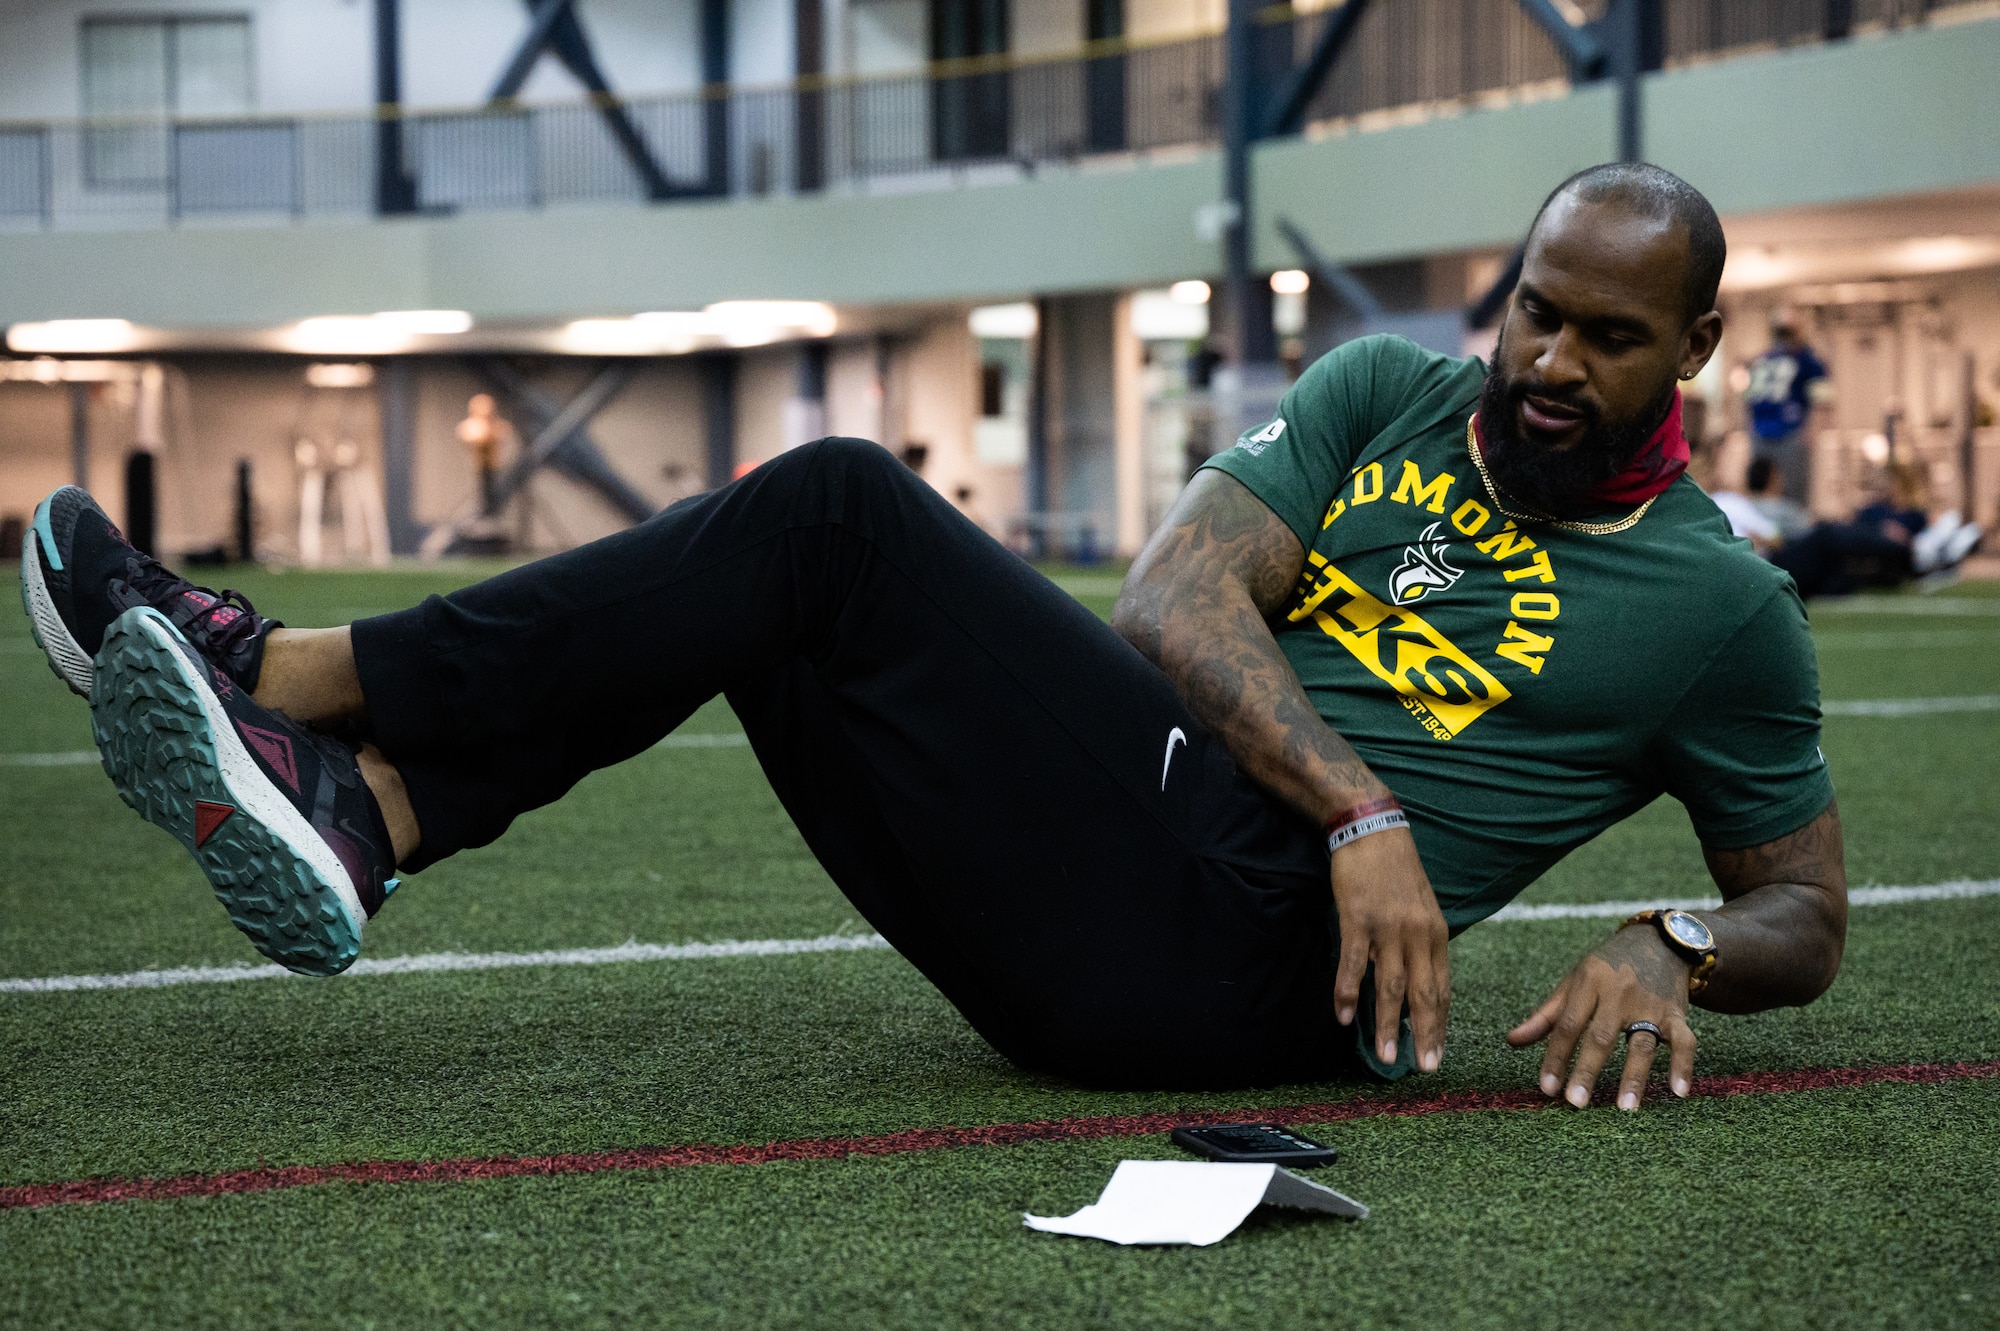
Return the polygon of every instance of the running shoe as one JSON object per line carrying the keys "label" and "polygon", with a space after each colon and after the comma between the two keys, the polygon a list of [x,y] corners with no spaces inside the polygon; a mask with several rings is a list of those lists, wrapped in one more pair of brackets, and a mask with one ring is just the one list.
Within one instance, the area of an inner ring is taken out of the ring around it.
{"label": "running shoe", "polygon": [[1983,540],[1983,528],[1977,523],[1962,523],[1947,537],[1939,553],[1939,568],[1952,568],[1962,563],[1978,550]]}
{"label": "running shoe", "polygon": [[358,955],[362,929],[396,887],[391,840],[351,748],[258,705],[223,669],[211,664],[162,612],[144,605],[122,614],[104,634],[91,697],[93,731],[104,767],[125,802],[147,820],[173,834],[193,855],[233,921],[263,955],[297,973],[325,976],[344,970]]}
{"label": "running shoe", "polygon": [[21,568],[23,602],[37,643],[43,648],[52,670],[78,695],[91,695],[93,664],[108,626],[128,609],[148,605],[162,612],[201,653],[245,690],[255,690],[266,632],[280,624],[258,615],[241,593],[198,587],[131,545],[86,490],[66,485],[42,500],[24,537]]}

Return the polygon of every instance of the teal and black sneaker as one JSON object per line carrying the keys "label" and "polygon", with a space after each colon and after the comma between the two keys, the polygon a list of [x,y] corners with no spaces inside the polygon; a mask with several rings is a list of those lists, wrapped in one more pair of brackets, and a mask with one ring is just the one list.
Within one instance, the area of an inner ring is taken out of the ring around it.
{"label": "teal and black sneaker", "polygon": [[226,671],[238,687],[255,690],[266,632],[280,624],[260,616],[240,593],[198,587],[131,545],[87,492],[75,486],[60,487],[41,502],[24,536],[21,569],[23,602],[37,643],[42,646],[53,671],[79,696],[90,697],[94,661],[108,626],[128,609],[149,605],[165,614],[208,661]]}
{"label": "teal and black sneaker", "polygon": [[263,955],[300,974],[332,975],[348,967],[358,955],[363,927],[397,885],[392,845],[375,799],[363,781],[353,748],[262,707],[220,667],[211,664],[160,611],[146,605],[127,611],[110,625],[96,659],[91,698],[93,732],[106,770],[124,801],[148,821],[169,831],[192,853],[231,918]]}

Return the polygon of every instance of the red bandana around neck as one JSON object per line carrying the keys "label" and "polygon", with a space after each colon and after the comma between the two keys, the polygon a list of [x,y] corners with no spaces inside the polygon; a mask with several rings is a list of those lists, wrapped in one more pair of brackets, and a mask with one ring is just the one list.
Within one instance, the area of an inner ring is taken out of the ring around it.
{"label": "red bandana around neck", "polygon": [[[1664,492],[1687,469],[1692,451],[1682,432],[1682,394],[1676,388],[1668,413],[1659,427],[1625,468],[1592,491],[1592,497],[1607,504],[1632,505],[1646,501]],[[1474,419],[1475,438],[1480,434],[1476,413]]]}

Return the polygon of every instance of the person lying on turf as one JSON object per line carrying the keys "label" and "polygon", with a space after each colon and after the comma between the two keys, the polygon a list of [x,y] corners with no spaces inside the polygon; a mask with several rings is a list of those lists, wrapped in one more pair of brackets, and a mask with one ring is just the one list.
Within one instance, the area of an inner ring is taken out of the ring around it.
{"label": "person lying on turf", "polygon": [[1507,1039],[1547,1043],[1540,1086],[1580,1107],[1624,1038],[1620,1107],[1638,1108],[1659,1043],[1671,1046],[1671,1089],[1687,1094],[1696,1054],[1688,1003],[1731,1014],[1812,1001],[1836,976],[1846,928],[1840,824],[1819,747],[1816,665],[1799,598],[1686,477],[1676,388],[1715,352],[1724,237],[1703,196],[1657,167],[1607,165],[1562,183],[1537,215],[1491,369],[1381,336],[1348,343],[1314,364],[1263,426],[1205,465],[1130,571],[1110,628],[968,521],[879,446],[834,438],[800,448],[634,528],[400,612],[329,630],[288,631],[235,596],[199,590],[131,549],[81,490],[61,489],[38,509],[24,552],[25,599],[54,668],[90,701],[105,768],[130,806],[180,839],[258,950],[298,972],[333,974],[357,956],[362,928],[406,872],[498,838],[518,814],[558,799],[587,773],[645,751],[720,691],[803,838],[850,901],[1006,1057],[1099,1087],[1233,1086],[1436,1069],[1446,1048],[1449,937],[1493,913],[1568,852],[1667,792],[1686,805],[1725,905],[1636,917],[1592,949]]}

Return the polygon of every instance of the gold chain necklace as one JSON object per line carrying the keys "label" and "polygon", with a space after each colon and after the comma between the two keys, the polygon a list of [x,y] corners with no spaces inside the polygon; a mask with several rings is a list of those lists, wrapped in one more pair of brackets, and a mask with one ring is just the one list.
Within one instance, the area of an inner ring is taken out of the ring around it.
{"label": "gold chain necklace", "polygon": [[1468,454],[1479,474],[1487,492],[1503,515],[1517,522],[1551,525],[1563,530],[1589,535],[1607,535],[1622,532],[1636,525],[1646,514],[1658,496],[1650,496],[1624,518],[1609,522],[1591,523],[1563,520],[1537,515],[1528,515],[1511,511],[1500,498],[1500,492],[1488,473],[1477,445],[1475,430],[1476,415],[1468,418],[1466,437]]}

